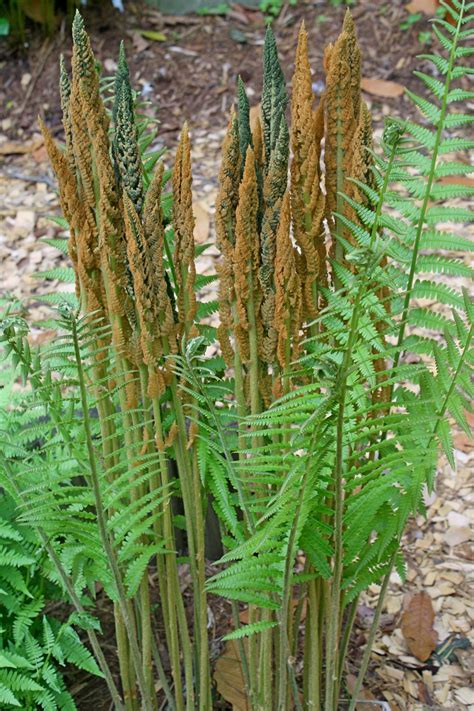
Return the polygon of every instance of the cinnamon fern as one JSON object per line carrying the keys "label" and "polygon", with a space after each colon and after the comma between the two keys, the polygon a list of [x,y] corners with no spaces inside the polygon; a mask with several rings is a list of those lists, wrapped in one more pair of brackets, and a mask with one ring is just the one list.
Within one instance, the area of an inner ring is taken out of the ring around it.
{"label": "cinnamon fern", "polygon": [[[192,133],[184,123],[171,172],[149,149],[148,129],[132,88],[122,45],[115,82],[101,83],[81,17],[74,20],[72,76],[60,65],[65,149],[43,128],[69,233],[68,247],[76,289],[58,309],[50,324],[59,332],[54,342],[33,347],[28,338],[28,323],[13,313],[3,319],[2,342],[7,358],[30,388],[30,410],[22,415],[17,446],[39,436],[40,447],[22,450],[21,465],[8,449],[1,484],[15,502],[21,522],[36,530],[49,556],[52,575],[86,626],[90,644],[116,709],[213,709],[220,703],[212,683],[213,646],[208,642],[210,593],[229,604],[233,622],[226,639],[236,640],[249,709],[338,709],[347,698],[346,659],[359,597],[371,584],[382,582],[381,594],[350,707],[355,709],[392,569],[404,575],[402,539],[409,517],[423,510],[422,490],[433,487],[440,452],[453,464],[451,422],[468,431],[466,412],[471,411],[473,308],[462,282],[473,277],[461,254],[471,246],[456,233],[456,226],[473,218],[462,205],[473,189],[457,178],[470,170],[451,155],[474,145],[465,135],[473,120],[461,107],[473,95],[457,84],[470,73],[473,3],[454,0],[445,8],[453,21],[435,20],[441,53],[424,56],[438,76],[417,73],[427,90],[423,96],[407,93],[421,113],[420,121],[388,119],[381,141],[374,146],[369,112],[360,92],[360,53],[353,18],[347,13],[339,38],[325,51],[326,88],[318,104],[313,99],[306,30],[300,29],[292,88],[290,125],[287,114],[289,98],[272,30],[265,35],[261,113],[252,127],[245,85],[239,80],[223,146],[216,210],[216,240],[219,250],[219,303],[200,304],[199,289],[207,281],[196,272],[192,194]],[[100,635],[91,621],[98,583],[113,609],[120,675],[114,677],[103,654]],[[211,577],[205,564],[206,539],[217,516],[222,555]],[[188,566],[194,605],[182,591],[180,564]],[[109,113],[103,90],[115,94]],[[208,317],[218,310],[219,325]]]}

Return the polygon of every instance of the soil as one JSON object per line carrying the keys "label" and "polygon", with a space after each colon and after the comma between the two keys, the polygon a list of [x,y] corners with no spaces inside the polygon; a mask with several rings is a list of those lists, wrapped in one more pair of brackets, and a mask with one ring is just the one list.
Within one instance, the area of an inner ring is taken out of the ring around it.
{"label": "soil", "polygon": [[[251,105],[256,106],[260,98],[262,50],[266,22],[263,14],[234,4],[227,16],[164,16],[147,6],[131,2],[122,16],[107,3],[83,11],[96,56],[107,75],[114,72],[120,38],[124,38],[134,85],[151,104],[147,111],[159,120],[159,141],[172,150],[184,119],[190,122],[193,146],[194,206],[197,224],[196,239],[200,242],[213,242],[213,207],[216,193],[219,151],[238,74],[246,81]],[[424,589],[433,601],[439,642],[454,634],[463,639],[469,638],[474,612],[469,586],[472,582],[473,560],[467,533],[472,512],[472,475],[474,452],[464,434],[454,432],[456,468],[454,473],[443,459],[439,463],[436,493],[427,499],[427,518],[414,520],[405,537],[408,571],[406,583],[393,574],[364,692],[367,698],[388,700],[392,711],[417,711],[429,708],[474,708],[470,689],[474,665],[473,649],[461,650],[442,668],[422,664],[409,654],[399,624],[407,596]],[[61,51],[69,62],[72,45],[64,23],[59,21],[56,35],[45,40],[30,30],[27,47],[20,52],[2,38],[0,45],[0,296],[8,292],[23,300],[31,321],[42,319],[46,310],[39,297],[46,291],[61,288],[56,281],[46,285],[37,273],[64,264],[64,258],[40,239],[55,236],[60,230],[47,219],[47,214],[59,213],[55,184],[38,131],[37,116],[42,115],[59,139],[62,135],[58,90],[58,57]],[[404,0],[360,0],[352,7],[362,49],[364,79],[383,79],[419,91],[421,83],[411,75],[417,54],[428,49],[421,47],[417,35],[429,31],[428,18],[423,16],[407,30],[399,27],[407,18]],[[338,35],[345,8],[327,0],[298,1],[296,8],[286,3],[279,18],[273,24],[285,73],[290,80],[299,25],[303,18],[309,34],[315,94],[323,90],[322,58],[324,46]],[[102,684],[84,674],[68,671],[68,687],[73,691],[80,711],[111,709],[108,695]],[[409,116],[414,112],[406,96],[388,97],[366,93],[365,97],[372,111],[376,135],[380,135],[385,115]],[[356,673],[379,587],[372,586],[359,606],[349,671]],[[211,657],[214,662],[222,650],[221,636],[227,631],[230,612],[225,602],[210,598]],[[104,600],[98,606],[106,641],[104,650],[113,671],[118,669],[114,653],[112,612]],[[199,273],[214,273],[217,249],[211,246],[198,262]],[[181,569],[190,615],[193,602],[187,584],[187,570]],[[143,37],[141,31],[162,33],[162,42]],[[359,707],[365,711],[378,707],[365,704]],[[416,59],[416,67],[423,70],[423,62]],[[215,708],[229,708],[216,700]]]}
{"label": "soil", "polygon": [[[134,85],[150,100],[161,123],[160,135],[168,142],[172,142],[185,119],[192,128],[215,129],[225,126],[227,111],[233,99],[236,78],[240,74],[247,86],[251,103],[257,103],[261,87],[261,57],[266,21],[262,13],[235,5],[226,16],[165,16],[145,5],[129,3],[123,16],[105,2],[98,7],[83,8],[95,55],[109,75],[114,72],[120,39],[124,39]],[[41,114],[53,129],[59,131],[61,122],[58,93],[58,57],[61,52],[68,61],[71,54],[71,41],[63,21],[55,36],[47,40],[31,33],[24,52],[20,52],[2,38],[0,46],[0,119],[2,130],[9,138],[22,138],[37,129],[36,118]],[[407,30],[399,28],[407,16],[403,0],[382,1],[360,0],[352,9],[362,49],[364,77],[393,81],[412,88],[420,86],[412,75],[413,61],[422,48],[417,40],[418,33],[428,30],[427,19],[422,19]],[[298,30],[303,18],[309,34],[309,44],[314,74],[314,93],[321,93],[323,78],[322,56],[325,45],[337,37],[346,7],[324,0],[300,1],[294,7],[286,4],[280,16],[273,24],[285,74],[291,77]],[[395,110],[405,114],[411,107],[407,97],[389,99],[372,98],[371,103],[376,112]],[[164,41],[144,39],[142,31],[161,33]]]}

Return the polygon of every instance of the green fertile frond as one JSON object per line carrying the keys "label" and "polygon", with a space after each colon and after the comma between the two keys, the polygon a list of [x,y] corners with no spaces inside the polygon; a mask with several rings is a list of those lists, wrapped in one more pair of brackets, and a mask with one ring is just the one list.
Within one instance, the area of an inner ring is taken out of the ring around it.
{"label": "green fertile frond", "polygon": [[120,52],[115,84],[115,95],[113,111],[114,127],[113,150],[114,160],[123,185],[138,214],[140,214],[144,202],[143,172],[140,148],[138,144],[138,131],[136,123],[135,108],[128,67],[126,60],[123,41],[120,46]]}
{"label": "green fertile frond", "polygon": [[265,172],[268,172],[273,151],[279,139],[282,124],[285,120],[285,113],[288,101],[285,80],[279,61],[275,38],[269,25],[266,31],[264,48],[263,67],[263,79],[262,102],[261,101],[263,131],[265,150]]}
{"label": "green fertile frond", "polygon": [[239,137],[239,144],[241,159],[241,173],[242,175],[248,146],[253,147],[252,135],[250,125],[250,109],[244,83],[239,75],[237,82],[237,113]]}

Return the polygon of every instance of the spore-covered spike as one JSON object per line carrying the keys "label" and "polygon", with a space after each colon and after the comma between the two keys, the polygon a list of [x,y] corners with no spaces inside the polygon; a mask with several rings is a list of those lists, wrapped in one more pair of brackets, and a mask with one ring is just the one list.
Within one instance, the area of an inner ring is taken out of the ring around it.
{"label": "spore-covered spike", "polygon": [[[114,124],[116,119],[117,102],[117,98],[121,91],[122,85],[125,82],[131,86],[129,69],[126,56],[124,43],[122,39],[119,46],[119,54],[116,73],[115,75],[114,90],[114,104],[112,110],[112,117]],[[132,100],[132,110],[133,108],[133,98]]]}
{"label": "spore-covered spike", "polygon": [[235,112],[232,108],[222,150],[222,161],[219,176],[219,189],[216,202],[216,241],[222,255],[222,260],[219,266],[219,305],[220,325],[218,329],[218,335],[223,355],[230,366],[234,355],[230,342],[229,334],[233,327],[232,304],[234,300],[233,278],[233,255],[235,240],[235,230],[236,210],[238,202],[241,167],[241,160],[239,142],[238,120]]}
{"label": "spore-covered spike", "polygon": [[172,179],[173,187],[173,220],[175,241],[174,264],[178,289],[178,318],[180,335],[190,336],[197,307],[194,287],[196,274],[194,256],[195,251],[194,238],[194,218],[192,206],[192,186],[191,155],[189,135],[187,123],[185,123],[182,130],[176,154],[175,162]]}
{"label": "spore-covered spike", "polygon": [[93,80],[97,76],[94,56],[91,47],[89,37],[85,29],[84,21],[79,11],[76,11],[72,26],[72,31],[73,43],[76,61],[75,64],[75,70],[77,73],[77,78],[83,80]]}
{"label": "spore-covered spike", "polygon": [[135,113],[133,96],[123,43],[121,43],[118,67],[115,82],[115,98],[113,110],[114,126],[113,152],[114,158],[120,179],[138,214],[140,214],[143,204],[143,173],[141,157],[138,142],[138,132],[135,119]]}
{"label": "spore-covered spike", "polygon": [[238,201],[238,191],[240,179],[240,165],[241,161],[239,141],[239,128],[237,116],[232,109],[227,130],[222,149],[222,161],[219,176],[219,189],[216,204],[216,239],[219,248],[223,251],[227,242],[233,245],[235,241],[235,212]]}
{"label": "spore-covered spike", "polygon": [[280,66],[275,38],[272,30],[268,26],[265,37],[263,68],[262,115],[264,143],[265,149],[265,168],[267,172],[270,162],[271,154],[278,140],[280,124],[284,116],[288,101],[286,89],[285,78]]}
{"label": "spore-covered spike", "polygon": [[353,105],[353,111],[355,116],[359,115],[361,104],[361,92],[360,88],[361,76],[361,53],[357,38],[356,30],[353,18],[349,8],[348,8],[345,15],[343,25],[343,32],[347,33],[348,55],[350,77],[351,93]]}
{"label": "spore-covered spike", "polygon": [[289,366],[291,361],[297,357],[302,314],[302,301],[301,286],[297,271],[295,248],[292,243],[290,235],[290,201],[289,196],[287,192],[282,201],[280,213],[281,217],[277,231],[276,244],[275,275],[275,309],[274,326],[277,336],[277,356],[281,369],[286,370]]}
{"label": "spore-covered spike", "polygon": [[327,283],[325,257],[324,238],[322,224],[324,213],[324,195],[321,189],[319,164],[322,138],[324,127],[322,103],[315,112],[313,106],[314,99],[307,45],[307,35],[303,23],[299,34],[294,73],[292,84],[292,148],[293,158],[291,168],[291,201],[294,235],[297,243],[301,250],[301,256],[298,262],[299,272],[303,291],[305,316],[312,318],[316,315],[318,308],[317,287]]}
{"label": "spore-covered spike", "polygon": [[65,136],[67,159],[72,172],[76,173],[75,166],[72,125],[70,109],[71,87],[71,82],[66,67],[63,54],[60,54],[60,80],[59,84],[60,92],[60,99],[62,114],[62,120]]}
{"label": "spore-covered spike", "polygon": [[262,317],[264,337],[262,344],[262,359],[269,364],[275,362],[276,334],[274,327],[275,301],[275,285],[274,274],[275,270],[276,236],[280,219],[280,211],[282,199],[287,187],[289,146],[288,127],[284,117],[280,124],[279,135],[273,151],[267,174],[264,181],[263,193],[265,208],[262,221],[260,240],[260,257],[261,263],[259,273],[263,299],[262,306]]}
{"label": "spore-covered spike", "polygon": [[258,188],[254,152],[250,146],[247,151],[243,176],[239,189],[239,201],[236,213],[236,238],[234,254],[234,285],[239,323],[236,327],[236,336],[242,360],[247,361],[249,357],[249,300],[253,302],[254,317],[257,323],[257,331],[261,332],[260,305],[261,300],[258,277],[259,267],[259,239],[257,222],[258,210]]}
{"label": "spore-covered spike", "polygon": [[245,160],[247,154],[247,150],[249,146],[253,148],[253,144],[250,123],[250,109],[249,102],[244,83],[239,75],[237,82],[237,108],[239,136],[239,143],[241,159],[241,174],[243,174]]}

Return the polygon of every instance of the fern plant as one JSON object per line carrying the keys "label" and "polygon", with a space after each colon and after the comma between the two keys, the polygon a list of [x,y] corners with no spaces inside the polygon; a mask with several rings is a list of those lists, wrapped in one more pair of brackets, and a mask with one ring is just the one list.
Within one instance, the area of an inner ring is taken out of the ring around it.
{"label": "fern plant", "polygon": [[102,675],[91,653],[82,643],[72,624],[77,621],[73,616],[62,622],[46,613],[46,601],[59,598],[60,588],[46,577],[46,571],[42,570],[45,552],[32,529],[17,522],[13,500],[4,493],[0,499],[0,568],[1,594],[0,701],[2,708],[43,709],[47,711],[76,709],[73,698],[66,688],[62,673],[65,664],[73,665],[92,675]]}
{"label": "fern plant", "polygon": [[[43,126],[47,149],[58,178],[62,208],[70,230],[69,247],[77,293],[61,304],[52,324],[59,334],[55,342],[37,349],[29,344],[27,323],[14,315],[3,320],[3,347],[31,389],[31,410],[19,437],[41,436],[43,446],[28,455],[19,471],[2,479],[24,522],[37,530],[61,586],[81,617],[98,581],[113,604],[120,671],[119,688],[105,661],[96,629],[89,624],[89,640],[117,709],[156,709],[155,676],[171,709],[213,708],[207,601],[208,591],[231,602],[235,629],[227,635],[237,643],[251,709],[337,708],[345,690],[346,657],[359,596],[372,583],[382,581],[381,595],[350,707],[355,708],[392,567],[404,572],[400,542],[409,516],[423,509],[422,486],[433,487],[439,449],[452,461],[450,417],[467,430],[465,414],[472,399],[472,306],[467,295],[446,279],[473,276],[463,262],[445,253],[466,249],[466,243],[437,224],[470,220],[469,212],[444,202],[471,193],[467,187],[441,181],[467,172],[465,165],[449,160],[449,151],[472,147],[472,142],[451,133],[471,123],[469,117],[447,108],[472,96],[454,84],[469,72],[461,59],[470,54],[472,3],[452,0],[452,25],[439,18],[435,31],[448,55],[429,56],[444,81],[420,75],[433,97],[410,96],[424,114],[423,124],[389,120],[380,146],[373,148],[370,115],[360,94],[360,54],[353,20],[348,12],[339,38],[325,51],[326,91],[314,108],[306,32],[300,30],[291,100],[291,129],[286,118],[288,97],[274,37],[269,29],[265,41],[261,118],[251,131],[248,97],[240,80],[224,143],[215,228],[220,251],[219,304],[200,304],[193,232],[190,136],[184,125],[172,173],[172,209],[164,209],[165,168],[160,161],[148,177],[140,145],[139,122],[122,47],[111,116],[104,105],[90,45],[80,16],[75,19],[72,80],[61,70],[66,151],[61,151]],[[210,500],[218,517],[225,549],[218,573],[206,581],[205,528]],[[188,612],[179,584],[176,527],[183,526],[195,608]],[[156,569],[163,639],[154,636],[149,570]],[[452,310],[442,313],[418,303],[427,297]],[[216,331],[204,319],[218,307],[221,324]],[[209,359],[206,348],[219,340],[222,356]],[[248,624],[239,622],[240,606],[248,605]],[[174,515],[179,499],[184,515]]]}

